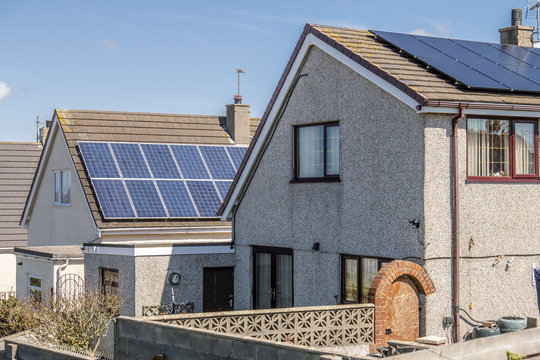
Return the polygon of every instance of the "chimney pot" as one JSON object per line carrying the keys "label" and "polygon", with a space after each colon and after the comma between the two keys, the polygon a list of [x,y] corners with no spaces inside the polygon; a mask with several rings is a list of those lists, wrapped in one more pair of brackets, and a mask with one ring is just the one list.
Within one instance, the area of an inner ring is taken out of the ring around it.
{"label": "chimney pot", "polygon": [[512,14],[511,25],[514,26],[518,25],[522,25],[522,10],[520,9],[512,9]]}

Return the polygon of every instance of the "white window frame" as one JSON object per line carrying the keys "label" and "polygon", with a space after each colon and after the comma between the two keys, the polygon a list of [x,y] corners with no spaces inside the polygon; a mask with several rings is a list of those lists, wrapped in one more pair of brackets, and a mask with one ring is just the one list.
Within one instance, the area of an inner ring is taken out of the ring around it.
{"label": "white window frame", "polygon": [[[28,275],[27,283],[28,285],[28,289],[27,294],[30,299],[31,299],[31,291],[34,290],[39,291],[40,293],[40,302],[44,301],[43,300],[43,281],[41,277],[36,276],[29,274]],[[40,285],[39,287],[37,286],[31,285],[31,279],[37,279],[40,281]]]}
{"label": "white window frame", "polygon": [[[58,206],[67,206],[71,205],[71,170],[53,170],[52,181],[52,200],[53,205]],[[67,179],[69,179],[69,201],[64,202],[62,198],[62,190],[64,183],[64,176],[66,173],[68,174]],[[60,182],[59,184],[60,188],[59,197],[57,200],[56,196],[57,176]]]}

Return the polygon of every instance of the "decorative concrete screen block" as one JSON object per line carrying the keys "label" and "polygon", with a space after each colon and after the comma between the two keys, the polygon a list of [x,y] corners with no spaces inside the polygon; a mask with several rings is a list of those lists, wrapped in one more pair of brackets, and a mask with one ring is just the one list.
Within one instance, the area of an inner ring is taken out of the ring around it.
{"label": "decorative concrete screen block", "polygon": [[191,314],[172,316],[163,316],[155,319],[171,324],[179,325],[183,327],[210,330],[220,333],[237,334],[280,342],[288,342],[299,345],[314,347],[352,345],[374,342],[374,306],[370,304],[355,304],[353,305],[344,305],[317,307],[287,308],[279,309],[228,312],[205,314]]}

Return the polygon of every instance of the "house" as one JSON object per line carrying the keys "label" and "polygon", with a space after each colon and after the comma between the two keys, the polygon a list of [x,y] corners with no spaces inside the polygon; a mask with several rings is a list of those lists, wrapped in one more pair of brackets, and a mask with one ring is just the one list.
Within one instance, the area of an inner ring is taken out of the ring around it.
{"label": "house", "polygon": [[[457,342],[475,319],[485,320],[507,315],[539,315],[532,267],[540,264],[538,241],[540,237],[540,180],[538,166],[538,120],[540,116],[540,75],[534,66],[539,65],[540,53],[536,48],[465,41],[307,24],[287,65],[219,213],[223,220],[233,220],[235,251],[235,309],[244,309],[368,302],[376,304],[376,337],[383,342],[393,339],[413,340],[420,334],[444,336],[452,331]],[[515,39],[506,30],[532,40],[532,29],[518,23],[501,30],[501,37]]]}
{"label": "house", "polygon": [[[47,286],[61,290],[63,282],[80,287],[82,282],[61,276],[84,277],[84,286],[119,294],[123,301],[121,315],[140,316],[145,308],[151,315],[162,304],[190,302],[194,311],[209,311],[232,306],[232,279],[234,256],[231,246],[231,222],[221,222],[216,213],[259,120],[249,117],[249,105],[237,103],[227,106],[227,116],[211,116],[73,110],[55,110],[50,131],[20,223],[28,230],[28,248],[19,249],[18,255],[30,253],[37,259],[32,266],[39,273],[37,263],[48,262]],[[69,266],[58,271],[50,267],[53,263]],[[226,174],[227,179],[215,174],[213,166]],[[220,283],[219,292],[208,286],[214,282]]]}
{"label": "house", "polygon": [[42,149],[41,142],[0,142],[0,274],[0,300],[10,295],[14,296],[16,287],[16,259],[13,253],[13,248],[17,246],[25,246],[27,241],[27,232],[19,227],[19,221],[36,166]]}

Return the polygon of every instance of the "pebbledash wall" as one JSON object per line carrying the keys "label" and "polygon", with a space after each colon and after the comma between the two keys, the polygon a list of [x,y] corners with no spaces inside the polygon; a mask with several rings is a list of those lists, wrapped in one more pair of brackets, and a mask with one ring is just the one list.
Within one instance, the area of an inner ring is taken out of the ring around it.
{"label": "pebbledash wall", "polygon": [[[341,254],[350,254],[411,260],[423,265],[436,290],[426,298],[421,317],[426,317],[425,334],[444,336],[443,316],[451,316],[452,195],[451,188],[451,115],[418,113],[316,47],[312,47],[299,73],[308,75],[300,78],[235,214],[236,267],[235,272],[235,309],[250,309],[253,305],[252,291],[253,271],[252,244],[292,248],[294,268],[294,306],[334,305],[336,294],[341,302]],[[532,264],[540,261],[536,244],[540,234],[540,205],[534,200],[540,197],[540,184],[466,183],[466,120],[462,119],[459,130],[460,221],[461,240],[460,305],[478,319],[493,319],[505,315],[538,315],[535,290],[532,284]],[[340,183],[291,183],[293,164],[293,125],[340,121]],[[407,221],[412,218],[420,220],[420,229],[412,228]],[[314,242],[320,242],[320,251],[311,250]],[[497,265],[492,265],[498,255],[505,255]],[[462,322],[461,332],[469,328]]]}
{"label": "pebbledash wall", "polygon": [[[208,267],[229,267],[234,266],[234,254],[229,254],[177,255],[167,256],[125,256],[94,254],[85,254],[85,281],[88,287],[100,287],[100,267],[119,269],[119,277],[120,296],[123,301],[120,314],[127,316],[142,316],[142,306],[152,306],[171,303],[171,289],[174,289],[175,302],[194,302],[194,312],[202,312],[203,296],[203,268]],[[169,269],[179,271],[181,278],[180,285],[170,285],[167,279]]]}

